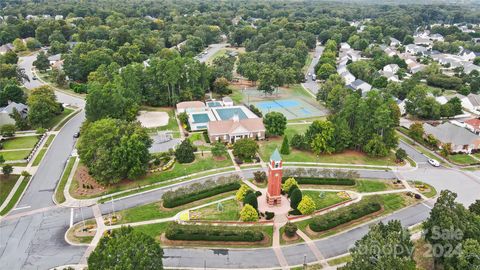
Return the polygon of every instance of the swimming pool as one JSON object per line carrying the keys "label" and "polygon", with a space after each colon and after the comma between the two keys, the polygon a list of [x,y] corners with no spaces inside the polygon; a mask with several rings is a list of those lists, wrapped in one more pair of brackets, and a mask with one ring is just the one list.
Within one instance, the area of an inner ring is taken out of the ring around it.
{"label": "swimming pool", "polygon": [[230,108],[226,107],[228,108],[217,108],[215,109],[217,113],[221,120],[227,120],[232,119],[235,114],[240,118],[238,119],[246,119],[248,118],[244,111],[240,108]]}
{"label": "swimming pool", "polygon": [[207,113],[202,113],[204,114],[192,114],[193,122],[194,123],[206,123],[210,121],[210,119]]}
{"label": "swimming pool", "polygon": [[208,103],[207,101],[207,106],[211,108],[216,107],[222,107],[222,103],[218,101],[209,101]]}

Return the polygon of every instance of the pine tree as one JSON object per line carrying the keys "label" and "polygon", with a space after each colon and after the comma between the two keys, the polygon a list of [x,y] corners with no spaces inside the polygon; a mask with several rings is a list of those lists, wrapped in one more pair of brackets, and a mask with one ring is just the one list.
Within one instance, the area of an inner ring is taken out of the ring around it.
{"label": "pine tree", "polygon": [[290,148],[288,138],[286,135],[283,140],[282,145],[280,151],[280,152],[282,155],[286,155],[290,154]]}

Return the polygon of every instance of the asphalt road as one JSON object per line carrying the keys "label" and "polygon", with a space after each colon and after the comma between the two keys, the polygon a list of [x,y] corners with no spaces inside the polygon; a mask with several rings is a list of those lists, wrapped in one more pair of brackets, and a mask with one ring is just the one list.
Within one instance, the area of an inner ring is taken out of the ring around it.
{"label": "asphalt road", "polygon": [[[307,74],[315,74],[315,73],[314,69],[319,60],[319,59],[323,52],[324,48],[323,46],[316,45],[318,46],[315,49],[314,57],[308,69],[307,70]],[[312,76],[307,76],[307,81],[302,85],[306,88],[309,89],[312,93],[316,95],[318,93],[319,87],[317,82],[312,80]]]}
{"label": "asphalt road", "polygon": [[[210,44],[206,50],[205,50],[200,54],[195,57],[199,62],[203,63],[205,62],[216,53],[227,46],[229,44],[225,43],[218,43],[216,44]],[[206,51],[208,53],[204,54],[202,53]]]}

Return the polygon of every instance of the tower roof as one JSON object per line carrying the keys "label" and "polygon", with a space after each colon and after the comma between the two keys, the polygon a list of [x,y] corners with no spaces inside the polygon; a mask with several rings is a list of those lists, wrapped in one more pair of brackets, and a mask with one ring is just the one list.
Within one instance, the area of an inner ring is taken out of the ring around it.
{"label": "tower roof", "polygon": [[270,158],[270,160],[277,161],[281,161],[282,159],[278,150],[278,148],[276,148],[274,152],[272,154]]}

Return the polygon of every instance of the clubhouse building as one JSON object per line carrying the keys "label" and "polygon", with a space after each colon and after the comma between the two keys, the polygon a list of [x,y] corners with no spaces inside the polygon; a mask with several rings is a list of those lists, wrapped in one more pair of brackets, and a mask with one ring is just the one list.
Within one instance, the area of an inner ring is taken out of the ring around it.
{"label": "clubhouse building", "polygon": [[205,103],[198,101],[190,101],[178,103],[176,107],[178,113],[187,113],[188,117],[188,121],[191,131],[196,131],[207,130],[209,138],[211,142],[218,141],[233,143],[238,139],[247,138],[263,140],[265,137],[265,129],[262,118],[260,118],[243,105],[233,106],[233,102],[228,98],[224,98],[222,101],[218,100],[212,100]]}

